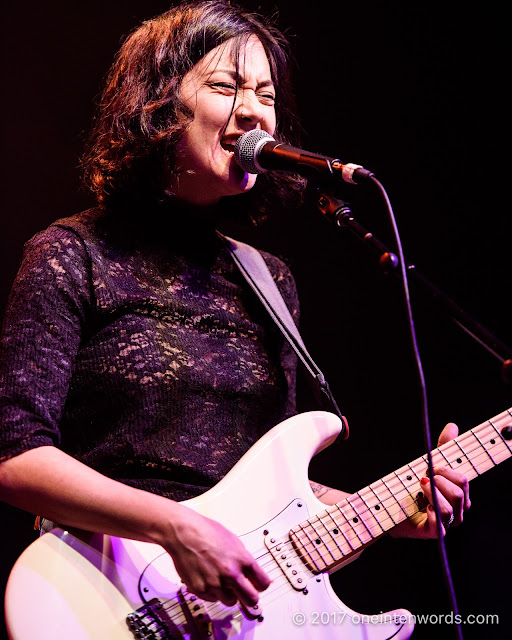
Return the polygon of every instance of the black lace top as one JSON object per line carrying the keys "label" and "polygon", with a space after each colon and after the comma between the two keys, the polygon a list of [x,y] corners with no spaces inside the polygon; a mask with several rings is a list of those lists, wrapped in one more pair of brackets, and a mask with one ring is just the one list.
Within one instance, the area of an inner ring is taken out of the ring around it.
{"label": "black lace top", "polygon": [[[58,221],[29,241],[8,303],[0,354],[0,461],[40,445],[55,445],[102,473],[128,484],[180,500],[197,495],[216,483],[267,429],[295,412],[295,357],[235,267],[229,254],[213,229],[194,228],[194,224],[171,225],[168,237],[145,231],[99,211],[93,210]],[[262,254],[295,320],[299,314],[294,282],[286,266],[272,255]]]}

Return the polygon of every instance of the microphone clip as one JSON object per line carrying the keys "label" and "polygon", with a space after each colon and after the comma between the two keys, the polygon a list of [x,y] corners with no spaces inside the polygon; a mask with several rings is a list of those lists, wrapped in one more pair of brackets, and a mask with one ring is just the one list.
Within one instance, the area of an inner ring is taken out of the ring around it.
{"label": "microphone clip", "polygon": [[374,251],[380,254],[379,261],[379,265],[385,274],[398,268],[399,262],[398,257],[393,253],[389,251],[385,245],[362,225],[354,219],[350,205],[345,201],[340,198],[334,196],[328,189],[318,187],[317,191],[316,206],[326,220],[341,228],[346,228],[350,230]]}

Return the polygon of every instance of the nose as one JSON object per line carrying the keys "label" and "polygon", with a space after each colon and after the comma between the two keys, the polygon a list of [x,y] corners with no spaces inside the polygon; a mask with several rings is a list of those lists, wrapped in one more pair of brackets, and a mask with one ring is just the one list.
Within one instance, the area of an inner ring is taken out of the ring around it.
{"label": "nose", "polygon": [[245,90],[242,93],[240,101],[236,113],[239,120],[243,123],[249,124],[253,127],[258,124],[263,120],[265,111],[264,112],[264,107],[259,100],[254,92]]}

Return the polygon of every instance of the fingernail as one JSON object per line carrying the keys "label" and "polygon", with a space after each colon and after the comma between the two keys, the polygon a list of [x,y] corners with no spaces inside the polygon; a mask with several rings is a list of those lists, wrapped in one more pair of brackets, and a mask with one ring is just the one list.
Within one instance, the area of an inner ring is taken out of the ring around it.
{"label": "fingernail", "polygon": [[430,482],[429,478],[425,477],[423,477],[420,482],[421,482],[422,485],[426,485]]}

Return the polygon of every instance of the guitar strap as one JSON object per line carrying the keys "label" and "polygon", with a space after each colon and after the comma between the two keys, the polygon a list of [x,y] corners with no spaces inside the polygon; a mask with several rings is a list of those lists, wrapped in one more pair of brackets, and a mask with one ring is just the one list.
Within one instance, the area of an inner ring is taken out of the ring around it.
{"label": "guitar strap", "polygon": [[333,396],[328,383],[320,369],[316,364],[306,348],[298,330],[277,286],[262,256],[258,250],[246,244],[223,235],[219,233],[236,265],[272,319],[289,343],[308,372],[313,378],[320,393],[321,400],[328,410],[336,414],[341,420],[343,425],[340,437],[344,439],[348,437],[348,425],[339,408]]}

